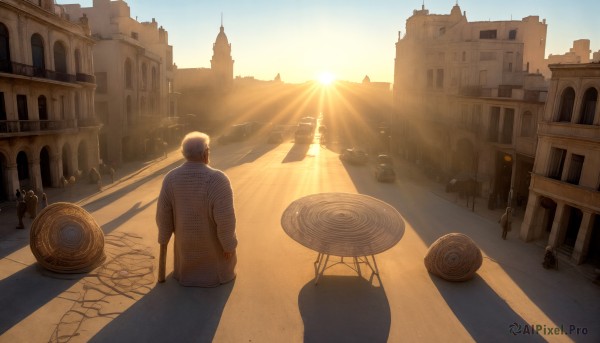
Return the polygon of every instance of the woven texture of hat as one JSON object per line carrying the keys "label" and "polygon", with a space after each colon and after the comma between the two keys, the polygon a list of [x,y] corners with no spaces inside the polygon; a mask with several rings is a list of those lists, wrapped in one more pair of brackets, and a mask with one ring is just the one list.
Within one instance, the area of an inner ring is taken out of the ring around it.
{"label": "woven texture of hat", "polygon": [[291,203],[282,214],[281,224],[285,232],[292,238],[299,243],[318,252],[338,256],[365,256],[380,253],[394,246],[402,237],[404,233],[404,222],[400,214],[390,205],[382,201],[365,195],[344,193],[318,193],[300,198]]}
{"label": "woven texture of hat", "polygon": [[482,255],[479,247],[475,244],[471,238],[461,233],[449,233],[436,240],[430,247],[424,259],[425,265],[429,272],[442,278],[449,281],[465,281],[471,279],[482,264]]}
{"label": "woven texture of hat", "polygon": [[58,273],[82,273],[90,271],[102,263],[105,259],[104,248],[104,234],[92,216],[80,206],[71,203],[59,202],[50,205],[40,212],[32,223],[30,234],[30,247],[39,264],[48,270]]}

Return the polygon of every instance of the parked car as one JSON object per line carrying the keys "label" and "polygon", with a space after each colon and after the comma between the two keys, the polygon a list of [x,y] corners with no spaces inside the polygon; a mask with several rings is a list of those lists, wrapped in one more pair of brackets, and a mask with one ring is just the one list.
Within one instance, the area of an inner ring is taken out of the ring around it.
{"label": "parked car", "polygon": [[343,150],[339,157],[342,161],[347,162],[353,164],[362,165],[366,164],[368,160],[368,156],[367,153],[360,149],[352,148],[347,149]]}
{"label": "parked car", "polygon": [[380,164],[387,164],[393,167],[394,163],[393,164],[393,160],[390,155],[384,154],[379,154],[377,158],[377,163]]}
{"label": "parked car", "polygon": [[375,174],[377,181],[382,182],[394,182],[396,178],[396,175],[392,165],[383,163],[384,164],[378,164],[376,170]]}
{"label": "parked car", "polygon": [[227,144],[229,143],[242,141],[246,139],[251,133],[251,125],[248,123],[239,124],[233,125],[227,133],[219,137],[218,142],[222,144]]}

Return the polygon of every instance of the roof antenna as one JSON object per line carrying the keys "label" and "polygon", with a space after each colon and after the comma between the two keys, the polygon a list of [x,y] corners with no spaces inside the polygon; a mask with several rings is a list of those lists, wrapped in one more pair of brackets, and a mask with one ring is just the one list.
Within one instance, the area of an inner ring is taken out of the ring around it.
{"label": "roof antenna", "polygon": [[422,2],[422,10],[426,9],[425,8],[424,4],[424,0]]}

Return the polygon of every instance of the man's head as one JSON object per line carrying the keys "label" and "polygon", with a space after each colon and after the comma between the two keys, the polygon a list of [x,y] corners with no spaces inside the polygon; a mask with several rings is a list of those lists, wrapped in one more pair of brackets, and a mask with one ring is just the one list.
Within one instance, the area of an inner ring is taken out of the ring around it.
{"label": "man's head", "polygon": [[207,134],[195,131],[187,134],[183,139],[181,145],[181,149],[182,153],[186,160],[190,161],[201,162],[208,164],[209,160],[209,150],[210,138]]}

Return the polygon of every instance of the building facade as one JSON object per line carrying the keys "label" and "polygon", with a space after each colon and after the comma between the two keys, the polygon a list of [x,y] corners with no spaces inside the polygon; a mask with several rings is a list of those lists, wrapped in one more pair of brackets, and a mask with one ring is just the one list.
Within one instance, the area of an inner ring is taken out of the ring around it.
{"label": "building facade", "polygon": [[406,35],[400,35],[396,47],[394,86],[394,110],[392,122],[392,149],[399,154],[422,165],[426,172],[433,177],[446,180],[460,176],[478,180],[478,194],[488,198],[488,207],[524,205],[528,195],[529,173],[532,169],[536,146],[535,128],[542,115],[548,85],[539,71],[543,70],[547,24],[536,16],[529,16],[521,20],[501,21],[469,22],[459,6],[455,5],[449,14],[443,15],[430,14],[425,8],[415,10],[406,23]]}
{"label": "building facade", "polygon": [[173,83],[175,68],[173,61],[173,47],[168,43],[168,32],[153,19],[149,22],[140,22],[130,17],[130,8],[125,1],[94,0],[92,7],[83,8],[77,4],[63,6],[71,19],[86,16],[96,43],[93,50],[97,85],[95,101],[96,116],[104,124],[99,136],[100,154],[104,163],[119,166],[124,160],[143,157],[146,153],[154,152],[156,142],[163,139],[168,139],[169,130],[177,114],[177,98],[173,90]]}
{"label": "building facade", "polygon": [[600,91],[600,63],[562,64],[550,65],[552,76],[548,97],[543,117],[538,129],[539,142],[537,148],[530,187],[529,200],[520,233],[521,238],[527,241],[540,240],[568,255],[577,263],[590,263],[600,267],[600,106],[598,106],[598,95]]}
{"label": "building facade", "polygon": [[41,193],[45,187],[60,187],[62,177],[68,178],[81,172],[86,173],[93,167],[99,167],[98,136],[99,125],[94,116],[94,99],[95,81],[92,49],[94,45],[86,18],[79,18],[74,22],[68,21],[65,12],[51,0],[28,1],[24,0],[0,0],[0,201],[14,198],[17,189],[26,188]]}

